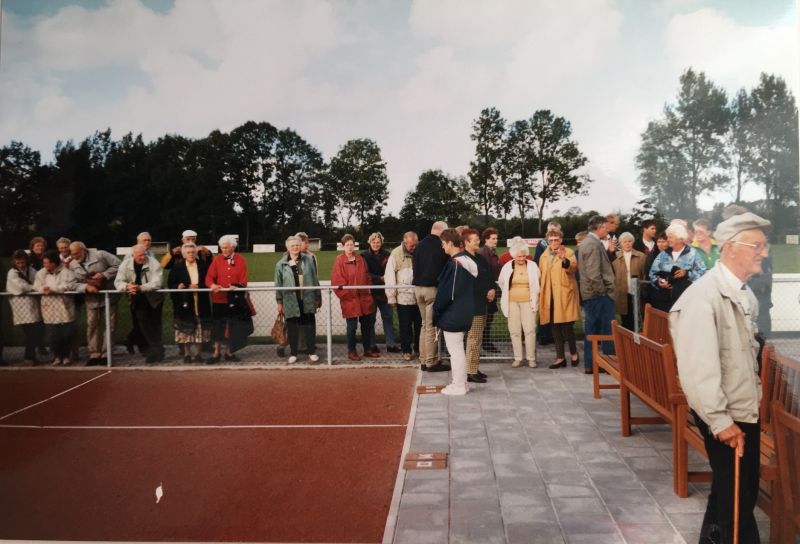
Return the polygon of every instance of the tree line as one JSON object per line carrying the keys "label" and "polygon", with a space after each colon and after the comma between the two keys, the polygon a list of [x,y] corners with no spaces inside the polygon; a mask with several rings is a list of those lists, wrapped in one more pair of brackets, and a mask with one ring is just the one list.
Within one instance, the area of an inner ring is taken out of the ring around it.
{"label": "tree line", "polygon": [[730,99],[725,90],[708,79],[704,73],[688,69],[680,77],[680,86],[675,102],[665,104],[661,118],[650,122],[641,136],[641,143],[636,159],[642,191],[664,215],[671,217],[694,218],[699,214],[698,198],[711,191],[727,189],[733,202],[742,203],[743,188],[749,184],[760,186],[766,198],[753,207],[772,220],[777,233],[798,232],[797,208],[799,195],[798,154],[798,112],[794,97],[782,78],[762,73],[756,86],[749,91],[742,88]]}
{"label": "tree line", "polygon": [[[348,140],[328,162],[314,145],[290,128],[279,129],[267,122],[249,121],[227,133],[215,130],[202,139],[167,134],[149,143],[131,132],[115,140],[110,130],[98,131],[80,142],[57,142],[51,162],[42,161],[40,153],[15,140],[0,149],[0,240],[5,255],[38,234],[51,239],[64,235],[105,249],[130,242],[140,230],[148,229],[159,240],[173,241],[184,228],[196,229],[203,241],[214,241],[224,233],[237,233],[245,250],[255,243],[278,242],[300,229],[331,244],[345,231],[361,236],[379,229],[389,241],[399,241],[406,229],[425,234],[436,219],[478,227],[497,226],[504,234],[543,235],[546,207],[586,193],[593,179],[585,172],[589,161],[572,137],[572,123],[548,110],[538,110],[526,119],[507,121],[496,107],[487,107],[473,121],[470,135],[476,150],[464,177],[431,168],[421,173],[414,188],[408,192],[398,217],[387,212],[388,186],[387,164],[376,141],[366,138]],[[644,198],[622,220],[633,227],[644,218],[698,217],[698,197],[718,188],[729,188],[734,202],[741,203],[743,186],[751,184],[762,186],[766,199],[749,205],[774,221],[778,232],[797,230],[798,175],[797,113],[794,98],[780,77],[762,74],[758,85],[749,92],[741,89],[732,100],[702,73],[689,69],[682,75],[676,103],[666,103],[662,117],[647,124],[635,159]],[[571,207],[566,214],[552,213],[568,225],[578,225],[588,213]],[[717,203],[710,219],[714,219],[724,203]],[[571,227],[564,232],[567,237],[575,235]]]}

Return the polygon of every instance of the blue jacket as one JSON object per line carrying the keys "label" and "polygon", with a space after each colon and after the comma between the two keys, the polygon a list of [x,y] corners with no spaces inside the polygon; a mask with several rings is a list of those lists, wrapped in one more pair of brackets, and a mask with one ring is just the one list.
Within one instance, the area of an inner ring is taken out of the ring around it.
{"label": "blue jacket", "polygon": [[461,252],[447,262],[438,279],[438,287],[433,307],[433,324],[447,332],[466,332],[471,328],[474,312],[475,283],[478,273],[478,266],[468,254]]}
{"label": "blue jacket", "polygon": [[413,254],[413,265],[414,276],[412,282],[414,286],[431,287],[437,287],[437,281],[448,259],[447,255],[442,248],[440,237],[430,234],[417,244]]}
{"label": "blue jacket", "polygon": [[702,258],[695,249],[689,246],[685,246],[676,262],[672,259],[672,250],[669,248],[659,253],[653,262],[649,271],[649,280],[653,286],[658,287],[659,273],[669,273],[675,266],[686,270],[689,281],[695,282],[706,272],[706,268]]}

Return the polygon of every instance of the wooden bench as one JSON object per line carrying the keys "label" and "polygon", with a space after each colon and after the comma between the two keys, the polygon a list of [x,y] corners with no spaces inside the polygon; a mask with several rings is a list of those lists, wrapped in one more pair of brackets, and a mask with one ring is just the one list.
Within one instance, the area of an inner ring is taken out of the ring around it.
{"label": "wooden bench", "polygon": [[[776,447],[777,468],[779,476],[776,480],[770,539],[770,543],[783,544],[791,544],[798,541],[794,538],[800,535],[800,420],[798,407],[800,391],[788,405],[794,404],[794,415],[787,407],[787,403],[776,399],[772,403],[770,409]],[[800,379],[800,373],[796,373],[795,380]]]}
{"label": "wooden bench", "polygon": [[[632,424],[670,424],[672,428],[673,458],[673,482],[675,492],[682,497],[688,496],[688,481],[711,481],[711,471],[692,472],[688,471],[688,445],[692,445],[700,454],[706,455],[703,437],[698,430],[689,420],[688,407],[684,401],[675,403],[678,394],[682,397],[677,380],[675,356],[671,345],[659,343],[623,328],[615,320],[612,324],[612,334],[617,352],[620,374],[621,434],[630,437]],[[658,415],[654,417],[632,417],[630,409],[630,396],[631,392]]]}
{"label": "wooden bench", "polygon": [[[589,335],[586,340],[591,342],[592,346],[594,399],[600,399],[600,389],[619,389],[619,365],[617,355],[605,354],[600,351],[600,342],[613,340],[613,335]],[[669,330],[669,314],[647,304],[645,308],[642,335],[661,344],[671,344],[671,338]],[[613,378],[618,383],[601,384],[599,375],[601,368]]]}

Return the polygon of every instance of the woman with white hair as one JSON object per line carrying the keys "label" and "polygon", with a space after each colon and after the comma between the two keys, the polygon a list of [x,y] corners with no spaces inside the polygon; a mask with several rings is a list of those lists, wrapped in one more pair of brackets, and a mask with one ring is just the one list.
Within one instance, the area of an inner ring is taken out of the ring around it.
{"label": "woman with white hair", "polygon": [[[201,354],[201,345],[210,341],[210,329],[211,307],[208,292],[171,292],[174,319],[173,324],[175,331],[175,341],[184,357],[184,363],[199,362],[205,362]],[[181,246],[181,259],[176,259],[171,268],[168,279],[168,289],[197,289],[201,287],[201,281],[205,279],[208,271],[208,263],[198,258],[198,248],[195,243],[191,242]],[[192,344],[196,345],[194,360],[192,356]]]}
{"label": "woman with white hair", "polygon": [[707,271],[702,259],[695,249],[687,245],[685,241],[688,237],[688,232],[685,226],[679,223],[672,223],[666,230],[668,248],[656,256],[649,271],[649,280],[656,289],[669,291],[669,298],[661,298],[664,302],[653,305],[664,311],[669,311],[672,305],[689,286]]}
{"label": "woman with white hair", "polygon": [[[306,351],[311,362],[317,362],[319,357],[315,352],[316,325],[315,315],[321,304],[321,290],[275,290],[278,313],[284,315],[289,339],[290,355],[288,363],[296,363],[299,350],[299,341],[301,327],[304,334]],[[302,252],[303,240],[298,236],[289,236],[285,242],[287,253],[277,262],[275,270],[275,287],[302,287],[319,286],[316,267],[313,258],[308,254]]]}
{"label": "woman with white hair", "polygon": [[218,242],[220,253],[213,259],[205,278],[205,285],[212,290],[211,298],[212,306],[212,320],[211,339],[214,343],[214,351],[209,363],[218,363],[223,355],[223,345],[225,346],[224,357],[225,361],[240,361],[234,353],[236,345],[232,346],[231,330],[236,328],[238,315],[234,315],[235,307],[231,302],[230,297],[231,293],[221,291],[221,289],[234,289],[238,287],[247,287],[247,265],[245,259],[235,251],[237,246],[237,241],[235,237],[230,235],[224,235]]}
{"label": "woman with white hair", "polygon": [[646,254],[632,248],[635,240],[633,233],[625,232],[618,237],[621,249],[616,259],[611,263],[615,276],[615,310],[621,317],[622,326],[633,331],[635,324],[633,302],[634,293],[630,289],[631,279],[636,278],[639,290],[639,282],[645,281],[645,268]]}
{"label": "woman with white hair", "polygon": [[509,244],[509,250],[512,260],[506,263],[501,270],[497,282],[502,292],[500,303],[501,309],[508,320],[508,324],[514,355],[513,367],[520,367],[523,358],[522,343],[522,335],[524,335],[528,365],[533,368],[537,367],[536,358],[536,341],[535,334],[538,310],[539,292],[539,273],[538,266],[532,260],[528,260],[529,250],[526,242],[520,237],[514,237]]}

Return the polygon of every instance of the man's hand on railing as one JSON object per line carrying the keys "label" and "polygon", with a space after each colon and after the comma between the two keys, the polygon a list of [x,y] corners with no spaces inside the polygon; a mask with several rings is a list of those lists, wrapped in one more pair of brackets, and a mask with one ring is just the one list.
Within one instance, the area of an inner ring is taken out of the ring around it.
{"label": "man's hand on railing", "polygon": [[135,295],[141,290],[141,286],[134,283],[129,283],[127,286],[126,290],[129,295]]}

